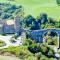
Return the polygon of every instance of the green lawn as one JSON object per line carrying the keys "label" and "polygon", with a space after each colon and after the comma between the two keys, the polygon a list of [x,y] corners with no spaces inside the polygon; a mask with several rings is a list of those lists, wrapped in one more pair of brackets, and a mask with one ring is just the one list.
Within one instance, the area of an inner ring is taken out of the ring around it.
{"label": "green lawn", "polygon": [[[57,5],[56,0],[15,0],[13,3],[12,1],[10,2],[11,4],[15,4],[19,5],[19,4],[23,6],[25,10],[25,15],[31,14],[32,15],[35,17],[37,17],[41,12],[49,14],[48,15],[48,16],[58,20],[60,19],[60,6]],[[0,0],[0,2],[1,2],[10,3],[6,0]]]}

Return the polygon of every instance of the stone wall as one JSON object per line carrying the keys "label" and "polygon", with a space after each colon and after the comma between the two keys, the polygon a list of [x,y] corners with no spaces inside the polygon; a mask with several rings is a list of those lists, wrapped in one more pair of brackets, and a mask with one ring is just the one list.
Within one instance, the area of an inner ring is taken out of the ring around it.
{"label": "stone wall", "polygon": [[0,34],[9,33],[7,34],[15,33],[19,33],[21,28],[20,25],[19,21],[20,23],[19,18],[17,15],[13,21],[14,21],[14,24],[10,25],[7,24],[7,20],[2,20],[1,18],[0,23]]}
{"label": "stone wall", "polygon": [[8,34],[6,33],[10,34],[15,33],[14,25],[5,25],[4,28],[4,33],[5,33]]}

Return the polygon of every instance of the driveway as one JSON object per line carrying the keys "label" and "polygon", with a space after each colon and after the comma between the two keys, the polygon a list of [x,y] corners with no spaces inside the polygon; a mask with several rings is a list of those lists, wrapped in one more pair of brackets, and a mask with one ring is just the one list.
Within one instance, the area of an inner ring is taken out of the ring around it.
{"label": "driveway", "polygon": [[5,36],[1,36],[0,34],[0,40],[4,41],[6,44],[6,46],[0,47],[0,49],[5,48],[7,48],[9,46],[18,46],[22,44],[21,41],[21,36],[17,38],[15,43],[11,43],[10,40],[12,37],[12,35]]}

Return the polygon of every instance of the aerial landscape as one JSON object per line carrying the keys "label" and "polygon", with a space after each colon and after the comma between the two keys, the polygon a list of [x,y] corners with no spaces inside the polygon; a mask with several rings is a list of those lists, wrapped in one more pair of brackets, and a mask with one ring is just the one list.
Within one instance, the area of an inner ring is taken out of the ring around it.
{"label": "aerial landscape", "polygon": [[60,60],[60,0],[0,0],[0,60]]}

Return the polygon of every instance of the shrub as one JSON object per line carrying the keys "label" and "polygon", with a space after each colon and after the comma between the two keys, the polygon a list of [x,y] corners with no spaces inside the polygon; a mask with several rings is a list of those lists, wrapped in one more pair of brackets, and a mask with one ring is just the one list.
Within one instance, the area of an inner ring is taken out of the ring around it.
{"label": "shrub", "polygon": [[15,43],[16,41],[16,35],[13,35],[11,39],[10,40],[11,43]]}
{"label": "shrub", "polygon": [[57,3],[60,7],[60,0],[56,0]]}
{"label": "shrub", "polygon": [[[12,4],[4,3],[0,3],[2,5],[0,9],[1,9],[0,17],[3,19],[9,19],[13,18],[18,14],[19,15],[22,14],[23,10],[22,6],[21,5],[19,6],[13,4],[12,6]],[[21,13],[19,14],[17,13]]]}
{"label": "shrub", "polygon": [[11,43],[15,43],[16,42],[14,38],[11,38],[10,41]]}
{"label": "shrub", "polygon": [[7,45],[6,44],[4,41],[0,40],[0,47]]}
{"label": "shrub", "polygon": [[54,51],[54,50],[44,44],[40,43],[42,44],[33,44],[28,47],[28,50],[34,54],[37,53],[41,52],[42,54],[48,57],[54,57],[55,52]]}
{"label": "shrub", "polygon": [[43,44],[42,44],[38,47],[40,47],[40,51],[45,54],[46,54],[47,50],[48,52],[47,46],[46,46]]}
{"label": "shrub", "polygon": [[36,44],[33,44],[29,46],[28,49],[28,50],[34,54],[38,52],[38,48]]}
{"label": "shrub", "polygon": [[2,49],[0,49],[0,53],[2,50],[3,53],[6,52],[10,53],[18,57],[24,57],[24,58],[32,54],[28,51],[27,46],[17,46],[19,47],[10,46],[10,47]]}
{"label": "shrub", "polygon": [[40,60],[41,56],[42,58],[42,53],[40,52],[35,54],[37,58],[37,60]]}
{"label": "shrub", "polygon": [[51,48],[48,53],[49,58],[50,57],[54,57],[54,52]]}
{"label": "shrub", "polygon": [[34,43],[34,41],[29,38],[28,38],[23,41],[23,45],[30,45]]}
{"label": "shrub", "polygon": [[4,36],[6,36],[6,34],[1,34]]}

